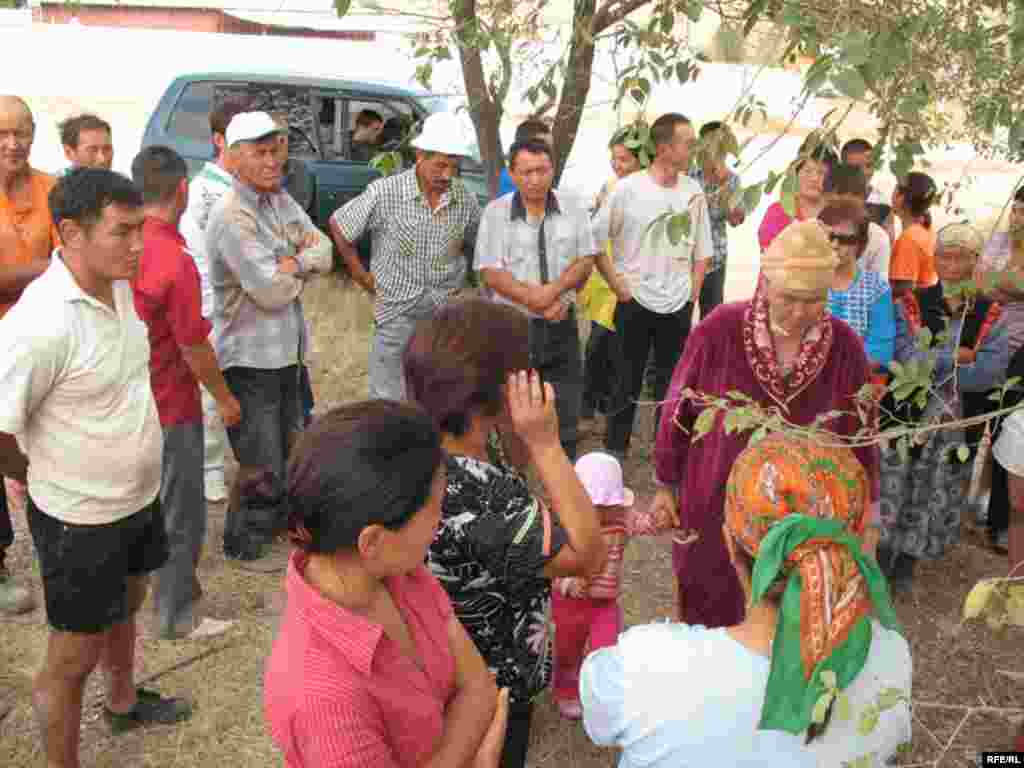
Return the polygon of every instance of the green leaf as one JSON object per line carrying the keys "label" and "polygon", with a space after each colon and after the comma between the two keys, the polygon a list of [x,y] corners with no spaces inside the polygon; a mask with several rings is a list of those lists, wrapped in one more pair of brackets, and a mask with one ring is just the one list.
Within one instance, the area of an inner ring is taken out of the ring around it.
{"label": "green leaf", "polygon": [[840,93],[852,99],[857,100],[862,99],[865,95],[867,86],[863,78],[856,69],[850,68],[840,71],[832,76],[832,82]]}
{"label": "green leaf", "polygon": [[890,687],[882,690],[877,697],[877,706],[880,712],[887,711],[908,698],[905,692],[898,688]]}
{"label": "green leaf", "polygon": [[862,31],[853,31],[842,42],[842,59],[847,65],[852,67],[864,65],[869,61],[872,55],[871,42],[869,35]]}
{"label": "green leaf", "polygon": [[334,7],[336,12],[339,17],[342,17],[346,15],[350,9],[352,0],[334,0]]}
{"label": "green leaf", "polygon": [[762,426],[753,432],[748,442],[748,446],[755,444],[763,439],[767,436],[768,432],[766,427]]}
{"label": "green leaf", "polygon": [[737,63],[743,61],[744,51],[744,43],[742,35],[731,24],[723,22],[718,29],[717,36],[721,52],[726,61]]}
{"label": "green leaf", "polygon": [[679,62],[675,65],[676,76],[680,83],[685,83],[689,81],[691,70],[691,65],[689,61]]}
{"label": "green leaf", "polygon": [[743,191],[742,205],[743,209],[748,215],[754,212],[760,203],[762,196],[762,189],[760,185],[752,185]]}
{"label": "green leaf", "polygon": [[966,463],[970,455],[970,451],[969,447],[965,444],[961,444],[957,449],[957,457],[961,463]]}
{"label": "green leaf", "polygon": [[828,690],[817,699],[813,709],[811,718],[813,723],[824,724],[828,710],[836,694],[831,690]]}
{"label": "green leaf", "polygon": [[798,183],[796,172],[791,171],[786,173],[782,186],[780,194],[780,200],[784,210],[790,217],[796,218],[796,198]]}
{"label": "green leaf", "polygon": [[689,211],[671,216],[668,221],[668,239],[673,246],[678,245],[684,237],[688,238],[690,236],[691,226]]}
{"label": "green leaf", "polygon": [[846,721],[850,720],[852,715],[849,697],[845,693],[839,692],[837,695],[835,711],[836,717],[841,721]]}
{"label": "green leaf", "polygon": [[874,731],[878,724],[880,716],[880,712],[876,706],[868,706],[861,714],[858,726],[858,731],[862,736],[866,736]]}
{"label": "green leaf", "polygon": [[896,448],[898,455],[903,463],[907,463],[909,460],[909,442],[907,437],[903,436],[898,439],[896,443]]}
{"label": "green leaf", "polygon": [[710,432],[713,427],[717,413],[715,409],[710,407],[705,407],[697,417],[694,424],[694,441]]}
{"label": "green leaf", "polygon": [[919,331],[916,338],[916,344],[918,348],[923,351],[927,351],[931,348],[933,341],[933,334],[930,328],[924,326]]}
{"label": "green leaf", "polygon": [[894,360],[889,363],[889,367],[891,371],[896,379],[904,378],[906,374],[903,364]]}
{"label": "green leaf", "polygon": [[837,679],[836,674],[833,670],[827,669],[821,672],[820,677],[822,684],[828,689],[835,689],[837,686]]}

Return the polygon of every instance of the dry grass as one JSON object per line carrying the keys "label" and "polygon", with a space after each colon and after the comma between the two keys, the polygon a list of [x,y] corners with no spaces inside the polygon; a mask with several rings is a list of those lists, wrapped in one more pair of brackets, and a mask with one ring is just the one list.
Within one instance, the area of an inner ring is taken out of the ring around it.
{"label": "dry grass", "polygon": [[[138,652],[139,677],[161,672],[208,649],[227,645],[223,650],[163,676],[154,685],[164,692],[190,696],[197,708],[189,724],[112,738],[100,719],[101,685],[97,675],[89,683],[82,737],[83,765],[110,768],[221,768],[275,766],[282,764],[264,729],[261,692],[263,664],[272,644],[281,592],[281,573],[255,573],[226,562],[220,553],[224,506],[210,508],[209,545],[199,568],[209,616],[239,621],[225,636],[204,643],[140,640]],[[941,562],[922,565],[913,596],[897,600],[897,609],[913,647],[915,700],[971,705],[1024,707],[1024,692],[997,669],[1024,673],[1019,629],[998,638],[983,627],[955,628],[960,604],[968,588],[979,578],[1004,572],[1006,560],[990,553],[969,530],[963,542]],[[312,286],[304,298],[316,338],[315,384],[321,408],[364,396],[369,325],[369,301],[355,289],[332,278]],[[4,623],[0,652],[0,696],[14,705],[11,713],[0,725],[0,766],[25,767],[43,765],[29,707],[30,683],[45,650],[46,629],[41,608],[23,620]],[[638,539],[629,546],[623,602],[628,625],[662,619],[672,615],[671,549],[665,539]],[[615,752],[594,748],[579,725],[564,723],[545,695],[536,709],[529,763],[534,768],[610,768],[615,762]],[[1010,742],[1011,722],[1005,716],[976,715],[962,728],[941,766],[969,765],[979,750],[1004,748]],[[917,708],[913,750],[905,762],[934,761],[961,720],[963,712]],[[17,538],[8,560],[14,571],[32,584],[39,596],[39,576],[23,516],[16,515]],[[642,500],[651,496],[648,444],[640,439],[626,468],[629,480]],[[636,434],[641,439],[651,434],[651,410],[643,409]],[[580,447],[587,450],[599,447],[593,437]]]}

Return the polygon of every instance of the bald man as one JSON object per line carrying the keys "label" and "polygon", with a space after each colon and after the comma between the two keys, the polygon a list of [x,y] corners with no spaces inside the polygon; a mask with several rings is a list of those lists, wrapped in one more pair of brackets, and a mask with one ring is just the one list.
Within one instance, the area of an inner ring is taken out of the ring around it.
{"label": "bald man", "polygon": [[[27,104],[18,96],[0,95],[0,318],[4,315],[17,300],[25,287],[48,268],[51,253],[57,241],[48,205],[48,196],[55,183],[54,178],[30,167],[29,158],[35,131],[34,119]],[[4,486],[0,483],[0,616],[27,612],[34,607],[34,600],[28,591],[14,583],[4,564],[6,551],[13,541],[13,531]],[[24,484],[24,467],[7,467],[0,465],[0,475]]]}

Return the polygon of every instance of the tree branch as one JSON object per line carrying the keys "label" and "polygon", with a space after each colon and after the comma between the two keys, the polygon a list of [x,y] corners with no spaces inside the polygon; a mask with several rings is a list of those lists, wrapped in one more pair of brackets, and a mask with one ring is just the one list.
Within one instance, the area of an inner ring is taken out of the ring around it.
{"label": "tree branch", "polygon": [[653,0],[609,0],[602,8],[596,11],[591,28],[592,33],[596,35],[604,31],[609,27],[623,20],[630,14],[646,5],[652,4]]}

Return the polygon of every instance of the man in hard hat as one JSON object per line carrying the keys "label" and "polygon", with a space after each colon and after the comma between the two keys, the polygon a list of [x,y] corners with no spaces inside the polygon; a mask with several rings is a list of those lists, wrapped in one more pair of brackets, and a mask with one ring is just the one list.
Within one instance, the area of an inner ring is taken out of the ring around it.
{"label": "man in hard hat", "polygon": [[[472,141],[466,137],[462,124],[453,113],[437,113],[425,118],[422,131],[411,143],[417,154],[414,168],[372,183],[362,194],[342,207],[331,218],[328,229],[353,279],[374,297],[375,331],[369,358],[369,391],[372,398],[403,399],[405,390],[401,369],[401,354],[418,320],[427,315],[464,286],[481,213],[477,199],[457,177],[460,158],[474,154]],[[353,244],[368,231],[373,235],[370,271],[364,267]]]}
{"label": "man in hard hat", "polygon": [[285,465],[291,439],[303,428],[301,374],[309,343],[300,297],[305,283],[318,273],[328,272],[333,264],[330,242],[291,195],[282,189],[283,161],[279,139],[282,128],[267,112],[245,112],[235,115],[227,126],[226,143],[231,148],[234,177],[231,188],[213,205],[206,228],[205,243],[214,298],[213,327],[217,357],[226,382],[241,404],[243,420],[227,432],[240,466],[236,481],[238,493],[231,493],[225,525],[224,552],[229,559],[256,560],[264,555],[275,534],[286,526]]}

